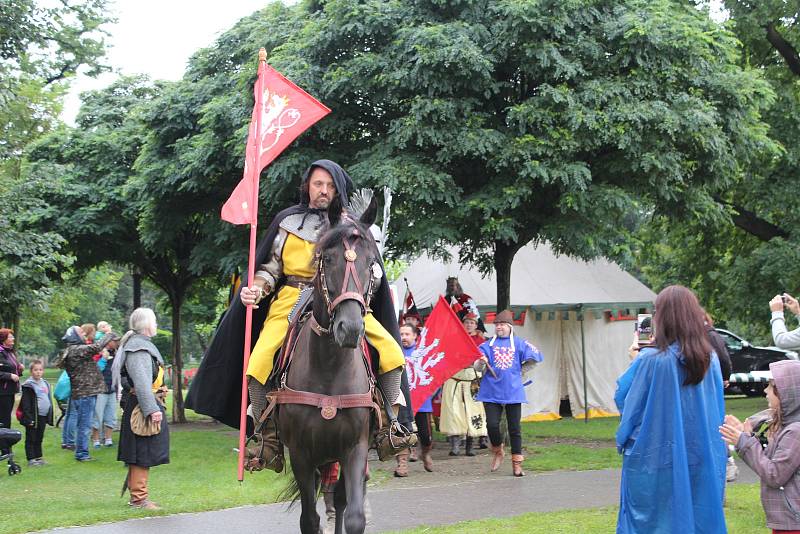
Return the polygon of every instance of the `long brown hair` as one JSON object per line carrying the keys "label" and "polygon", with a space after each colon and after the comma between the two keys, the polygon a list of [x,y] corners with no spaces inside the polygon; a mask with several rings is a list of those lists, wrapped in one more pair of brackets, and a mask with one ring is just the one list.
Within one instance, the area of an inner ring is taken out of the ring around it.
{"label": "long brown hair", "polygon": [[768,385],[772,386],[772,391],[778,400],[778,407],[772,410],[772,417],[768,427],[767,435],[769,440],[780,431],[782,430],[783,424],[780,403],[780,396],[775,384],[774,380],[770,380]]}
{"label": "long brown hair", "polygon": [[668,346],[677,341],[680,346],[680,350],[684,358],[687,375],[684,385],[693,385],[701,382],[710,364],[710,354],[712,350],[704,324],[705,313],[699,304],[698,300],[692,291],[679,285],[665,287],[657,296],[653,318],[655,331],[655,342],[660,350],[665,350]]}

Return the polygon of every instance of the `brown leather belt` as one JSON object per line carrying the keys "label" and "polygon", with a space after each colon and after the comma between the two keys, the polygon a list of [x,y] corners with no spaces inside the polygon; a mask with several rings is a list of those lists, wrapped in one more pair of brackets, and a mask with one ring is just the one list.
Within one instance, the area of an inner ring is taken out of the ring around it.
{"label": "brown leather belt", "polygon": [[309,287],[313,284],[313,278],[309,278],[294,276],[287,276],[286,278],[285,285],[303,290],[304,288]]}

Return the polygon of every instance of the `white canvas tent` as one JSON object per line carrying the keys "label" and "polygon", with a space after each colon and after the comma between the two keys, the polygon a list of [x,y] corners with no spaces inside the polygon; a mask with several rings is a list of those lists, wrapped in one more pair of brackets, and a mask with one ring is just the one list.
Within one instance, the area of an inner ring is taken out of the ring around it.
{"label": "white canvas tent", "polygon": [[[651,309],[656,296],[653,292],[617,265],[605,259],[587,262],[563,256],[557,257],[548,244],[538,246],[528,245],[516,253],[511,270],[511,308],[524,324],[515,326],[515,333],[529,340],[544,353],[544,362],[536,366],[531,375],[532,383],[526,386],[528,404],[523,405],[523,419],[528,420],[558,419],[561,399],[568,397],[573,417],[609,416],[619,414],[613,399],[616,379],[630,364],[627,349],[632,340],[637,312]],[[447,263],[424,255],[415,260],[397,281],[397,292],[401,299],[406,292],[406,279],[421,312],[429,311],[440,294],[444,294],[447,276],[457,276],[465,292],[475,299],[483,317],[496,310],[496,280],[493,274],[483,279],[477,269],[459,266],[456,252],[453,248],[450,253],[454,259]],[[494,330],[491,324],[485,324],[489,334]]]}

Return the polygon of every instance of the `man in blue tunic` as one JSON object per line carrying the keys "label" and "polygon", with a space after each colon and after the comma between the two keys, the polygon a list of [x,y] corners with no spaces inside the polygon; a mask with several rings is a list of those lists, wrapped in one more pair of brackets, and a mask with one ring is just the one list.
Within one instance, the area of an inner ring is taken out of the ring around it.
{"label": "man in blue tunic", "polygon": [[521,404],[527,402],[522,379],[523,369],[543,360],[543,356],[539,350],[527,341],[513,335],[513,313],[509,310],[505,310],[496,315],[495,322],[495,335],[478,347],[484,356],[476,362],[477,370],[485,370],[476,400],[483,402],[486,413],[487,428],[494,455],[491,470],[496,471],[500,466],[504,456],[503,439],[500,429],[500,418],[505,410],[512,451],[512,467],[514,476],[524,476],[522,465],[521,410]]}

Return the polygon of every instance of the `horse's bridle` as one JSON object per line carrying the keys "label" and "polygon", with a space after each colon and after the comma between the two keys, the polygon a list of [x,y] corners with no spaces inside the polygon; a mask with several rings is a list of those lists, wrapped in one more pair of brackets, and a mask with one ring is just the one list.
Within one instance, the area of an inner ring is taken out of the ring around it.
{"label": "horse's bridle", "polygon": [[[328,328],[321,326],[315,319],[311,322],[313,330],[319,335],[327,335],[331,333],[331,327],[333,323],[337,306],[344,301],[353,300],[360,304],[362,318],[368,313],[376,278],[376,269],[377,263],[373,261],[370,267],[370,274],[366,292],[356,271],[355,262],[358,256],[350,240],[360,236],[359,230],[355,229],[351,235],[343,237],[342,242],[345,250],[344,255],[346,263],[342,286],[340,294],[331,301],[326,278],[324,261],[320,252],[317,253],[318,275],[322,293],[329,317]],[[351,279],[354,281],[357,291],[348,291]]]}

